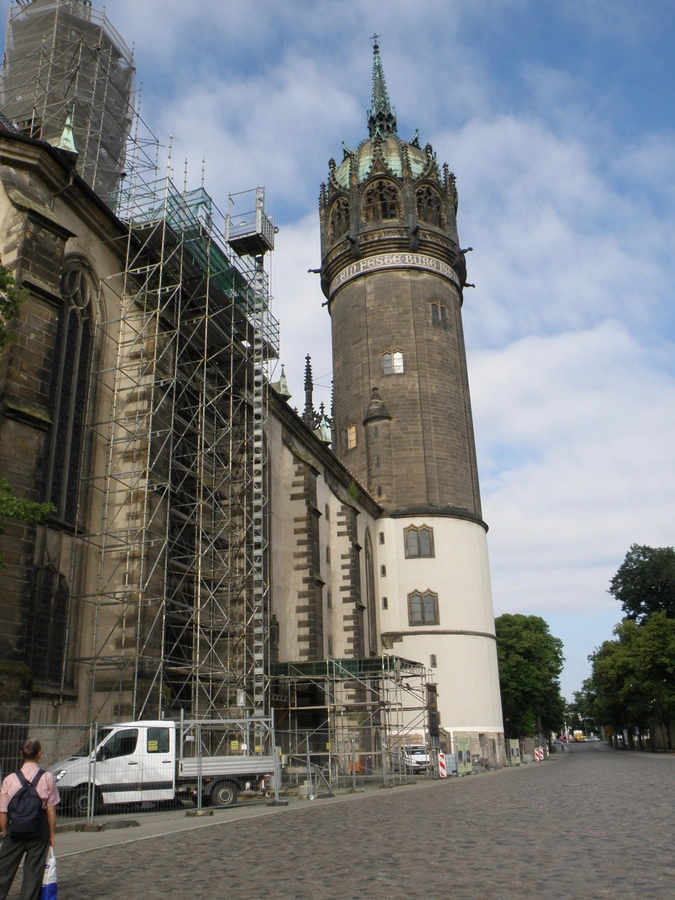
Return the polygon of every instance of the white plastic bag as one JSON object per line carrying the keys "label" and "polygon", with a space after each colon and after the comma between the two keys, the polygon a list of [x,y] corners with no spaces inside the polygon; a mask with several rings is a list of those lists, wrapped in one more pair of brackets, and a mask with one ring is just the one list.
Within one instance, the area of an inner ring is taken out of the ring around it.
{"label": "white plastic bag", "polygon": [[56,860],[53,848],[50,847],[47,856],[40,897],[40,900],[56,900],[57,896],[57,875]]}

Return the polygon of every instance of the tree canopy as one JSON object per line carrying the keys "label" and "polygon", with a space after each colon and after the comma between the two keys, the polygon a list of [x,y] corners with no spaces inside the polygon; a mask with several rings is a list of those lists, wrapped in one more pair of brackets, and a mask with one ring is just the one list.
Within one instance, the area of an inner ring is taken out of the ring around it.
{"label": "tree canopy", "polygon": [[552,636],[544,619],[540,617],[517,614],[504,614],[495,620],[496,629],[502,704],[506,730],[509,736],[531,736],[539,732],[558,731],[562,728],[565,709],[565,703],[560,690],[559,677],[564,662],[562,641]]}
{"label": "tree canopy", "polygon": [[671,547],[655,548],[642,545],[632,544],[622,564],[611,581],[609,591],[620,603],[626,617],[639,623],[643,623],[647,617],[654,613],[664,612],[668,618],[675,619],[675,549]]}
{"label": "tree canopy", "polygon": [[592,681],[595,694],[594,710],[596,718],[619,729],[637,727],[645,730],[650,722],[657,721],[667,730],[675,720],[675,619],[669,618],[665,610],[648,616],[641,624],[626,618],[614,628],[614,640],[607,640],[590,658],[593,665]]}

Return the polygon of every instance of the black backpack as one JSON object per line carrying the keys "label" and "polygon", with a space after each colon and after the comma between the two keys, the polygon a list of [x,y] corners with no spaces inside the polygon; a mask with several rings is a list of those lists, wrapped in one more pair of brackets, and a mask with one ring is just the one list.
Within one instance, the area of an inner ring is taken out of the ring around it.
{"label": "black backpack", "polygon": [[14,838],[27,839],[35,838],[39,836],[43,819],[43,811],[42,800],[35,789],[44,772],[40,768],[31,782],[27,781],[22,772],[18,770],[16,774],[19,779],[21,786],[9,801],[7,813],[8,817],[8,834]]}

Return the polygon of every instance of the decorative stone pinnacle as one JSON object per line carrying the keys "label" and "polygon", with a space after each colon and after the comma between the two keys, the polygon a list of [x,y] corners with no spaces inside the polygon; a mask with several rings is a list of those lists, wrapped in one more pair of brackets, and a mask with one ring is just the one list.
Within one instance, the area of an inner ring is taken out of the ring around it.
{"label": "decorative stone pinnacle", "polygon": [[397,127],[395,112],[390,103],[379,49],[379,35],[373,35],[373,51],[374,55],[373,64],[371,109],[368,114],[368,127],[371,138],[378,134],[384,138],[391,134],[395,134]]}

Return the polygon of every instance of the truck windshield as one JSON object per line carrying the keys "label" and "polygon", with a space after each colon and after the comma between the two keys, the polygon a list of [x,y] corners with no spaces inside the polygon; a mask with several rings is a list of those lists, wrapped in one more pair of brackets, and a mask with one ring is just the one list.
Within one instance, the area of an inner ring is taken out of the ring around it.
{"label": "truck windshield", "polygon": [[[84,757],[88,756],[92,749],[90,746],[89,741],[86,741],[79,749],[72,754],[73,757]],[[98,745],[112,732],[112,728],[103,728],[97,732]]]}

